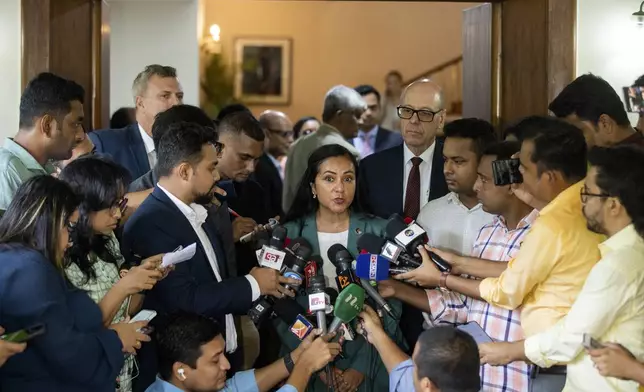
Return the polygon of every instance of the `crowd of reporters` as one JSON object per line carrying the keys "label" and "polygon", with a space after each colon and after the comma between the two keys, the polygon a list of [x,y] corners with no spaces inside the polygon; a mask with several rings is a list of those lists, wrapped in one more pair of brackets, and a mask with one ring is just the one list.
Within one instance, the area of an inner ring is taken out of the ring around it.
{"label": "crowd of reporters", "polygon": [[[587,74],[572,82],[549,106],[555,117],[529,116],[506,131],[507,141],[497,141],[494,128],[482,119],[461,119],[446,124],[441,88],[428,80],[415,81],[403,93],[398,111],[401,122],[400,144],[363,159],[365,144],[352,142],[371,109],[363,97],[376,90],[336,86],[326,94],[321,127],[293,143],[271,142],[267,134],[291,135],[270,129],[281,117],[268,113],[258,120],[243,106],[229,107],[214,122],[199,108],[181,104],[182,91],[173,91],[168,107],[142,119],[130,131],[152,129],[145,162],[125,157],[126,151],[109,151],[128,130],[96,132],[90,139],[83,130],[82,87],[51,74],[41,74],[28,85],[21,100],[19,133],[0,149],[0,208],[6,210],[0,220],[0,324],[6,333],[0,341],[0,389],[4,391],[268,391],[279,387],[279,391],[553,391],[637,390],[644,377],[644,305],[644,210],[640,207],[644,194],[644,136],[630,126],[619,97],[603,79]],[[251,176],[269,144],[287,158],[285,164],[269,159],[283,174],[283,200],[264,200],[262,181]],[[260,330],[260,359],[248,362],[253,345],[244,342],[249,330]],[[167,265],[168,256],[194,248],[183,262]],[[140,75],[133,84],[144,97],[146,86]],[[177,79],[168,69],[152,77]]]}

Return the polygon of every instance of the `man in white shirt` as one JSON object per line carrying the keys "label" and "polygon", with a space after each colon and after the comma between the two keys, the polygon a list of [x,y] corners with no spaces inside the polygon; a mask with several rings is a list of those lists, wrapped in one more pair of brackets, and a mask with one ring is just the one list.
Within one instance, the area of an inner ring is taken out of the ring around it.
{"label": "man in white shirt", "polygon": [[420,212],[417,221],[427,232],[431,246],[451,251],[461,255],[470,255],[474,243],[481,228],[493,220],[493,215],[484,211],[474,189],[477,178],[477,170],[480,159],[486,147],[495,141],[494,130],[491,124],[483,120],[470,118],[457,120],[446,125],[443,131],[446,137],[443,152],[443,156],[445,161],[443,170],[448,188],[451,193],[430,202]]}
{"label": "man in white shirt", "polygon": [[[237,334],[232,314],[246,314],[254,300],[263,294],[278,296],[294,295],[280,284],[299,284],[295,280],[281,277],[275,269],[255,268],[247,275],[239,277],[230,277],[220,238],[203,204],[211,203],[216,182],[219,178],[217,165],[222,146],[212,131],[196,124],[171,124],[159,143],[159,161],[156,166],[159,182],[151,194],[128,221],[124,229],[123,246],[125,258],[145,257],[161,248],[164,254],[196,243],[196,254],[189,260],[177,265],[173,274],[164,280],[164,285],[156,287],[146,295],[144,308],[158,311],[157,320],[177,311],[193,312],[217,319],[226,327],[226,351],[231,354],[237,350]],[[156,370],[154,352],[148,353],[141,351],[141,381],[137,382],[136,389],[143,390],[153,381]]]}
{"label": "man in white shirt", "polygon": [[594,338],[599,345],[609,342],[619,343],[641,362],[644,357],[644,307],[642,303],[644,292],[644,212],[642,208],[644,173],[644,152],[637,147],[625,145],[614,147],[596,147],[590,150],[588,158],[590,169],[580,193],[582,208],[589,230],[610,237],[599,246],[602,258],[592,269],[568,314],[548,329],[519,342],[511,343],[489,343],[480,346],[482,362],[495,365],[508,363],[513,360],[526,360],[544,368],[567,362],[567,373],[564,391],[641,391],[637,382],[602,376],[585,350],[587,338]]}
{"label": "man in white shirt", "polygon": [[107,154],[115,161],[129,170],[132,179],[136,179],[148,172],[157,163],[157,155],[152,137],[152,127],[156,115],[176,105],[182,104],[184,95],[183,90],[177,78],[176,68],[154,64],[146,66],[144,70],[138,74],[133,83],[132,92],[135,103],[136,117],[136,123],[121,129],[109,129],[92,132],[88,135],[96,147],[96,152]]}

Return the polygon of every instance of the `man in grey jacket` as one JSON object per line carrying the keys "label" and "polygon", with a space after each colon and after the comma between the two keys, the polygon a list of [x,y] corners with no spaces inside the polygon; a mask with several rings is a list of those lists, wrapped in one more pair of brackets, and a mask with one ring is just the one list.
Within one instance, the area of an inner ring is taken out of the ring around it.
{"label": "man in grey jacket", "polygon": [[301,179],[306,169],[309,156],[319,147],[330,144],[338,144],[348,149],[358,160],[360,157],[359,153],[349,140],[355,138],[362,123],[361,117],[366,108],[366,104],[363,98],[354,89],[341,85],[330,88],[325,97],[322,118],[323,122],[318,131],[298,139],[291,147],[288,154],[285,169],[283,193],[283,209],[287,214],[295,197]]}

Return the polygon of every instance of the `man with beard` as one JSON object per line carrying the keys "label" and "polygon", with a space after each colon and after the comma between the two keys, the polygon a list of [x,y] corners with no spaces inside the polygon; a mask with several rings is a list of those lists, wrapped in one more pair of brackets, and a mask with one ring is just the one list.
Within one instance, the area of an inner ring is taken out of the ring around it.
{"label": "man with beard", "polygon": [[55,172],[55,167],[49,162],[69,159],[72,155],[72,149],[86,137],[83,128],[84,112],[83,108],[84,92],[82,87],[73,81],[64,79],[51,73],[41,73],[29,82],[21,97],[20,106],[19,129],[14,138],[6,138],[0,152],[0,212],[8,207],[20,185],[28,179],[37,175],[48,175]]}
{"label": "man with beard", "polygon": [[[150,325],[161,325],[165,316],[177,311],[185,311],[204,315],[218,320],[226,331],[226,353],[234,354],[238,346],[237,333],[232,314],[246,314],[254,300],[265,293],[279,297],[294,295],[280,284],[299,284],[296,280],[281,277],[276,270],[255,267],[245,276],[231,277],[213,221],[203,205],[211,203],[216,182],[219,178],[217,166],[223,147],[212,131],[194,123],[173,123],[161,138],[159,144],[157,171],[159,181],[151,194],[128,221],[125,227],[123,241],[124,256],[136,265],[138,258],[145,259],[151,255],[170,252],[196,244],[196,251],[191,259],[177,265],[175,270],[162,283],[147,293],[143,308],[157,311],[157,316]],[[151,343],[140,351],[140,375],[135,386],[135,390],[143,390],[152,383],[157,372],[155,346]]]}
{"label": "man with beard", "polygon": [[488,343],[481,346],[481,361],[493,364],[503,364],[513,360],[528,360],[542,367],[548,367],[558,363],[567,363],[566,390],[585,391],[613,390],[638,392],[638,383],[612,377],[604,377],[593,367],[593,363],[584,348],[585,335],[592,337],[601,345],[607,342],[616,342],[641,361],[644,357],[644,310],[641,299],[644,295],[644,214],[641,201],[644,196],[644,151],[632,146],[620,146],[612,148],[596,147],[589,152],[590,169],[580,193],[583,213],[589,230],[610,237],[599,246],[602,258],[592,269],[583,287],[567,315],[555,325],[523,341],[512,343]]}

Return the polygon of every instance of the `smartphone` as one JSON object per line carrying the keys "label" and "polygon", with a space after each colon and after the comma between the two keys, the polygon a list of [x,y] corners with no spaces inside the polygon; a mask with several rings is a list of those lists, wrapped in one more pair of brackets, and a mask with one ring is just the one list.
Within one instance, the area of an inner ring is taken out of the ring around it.
{"label": "smartphone", "polygon": [[142,310],[134,316],[130,321],[130,323],[132,323],[142,321],[148,321],[148,322],[155,318],[157,314],[157,312],[152,310]]}
{"label": "smartphone", "polygon": [[623,87],[624,97],[626,104],[626,108],[628,112],[635,113],[644,114],[644,86],[631,86],[629,87]]}
{"label": "smartphone", "polygon": [[515,158],[510,159],[492,161],[493,175],[495,186],[503,186],[513,184],[519,184],[523,182],[523,177],[519,170],[520,164],[520,160]]}
{"label": "smartphone", "polygon": [[37,324],[37,325],[11,333],[0,336],[0,339],[11,342],[17,343],[21,343],[26,342],[38,336],[42,335],[46,332],[46,328],[44,324]]}
{"label": "smartphone", "polygon": [[476,321],[471,321],[466,324],[460,325],[456,327],[458,329],[462,331],[467,333],[473,337],[477,344],[486,343],[490,343],[494,341],[490,338],[480,325]]}
{"label": "smartphone", "polygon": [[583,345],[586,349],[590,350],[595,349],[599,349],[604,347],[599,341],[595,340],[592,336],[588,334],[584,334],[583,337]]}

